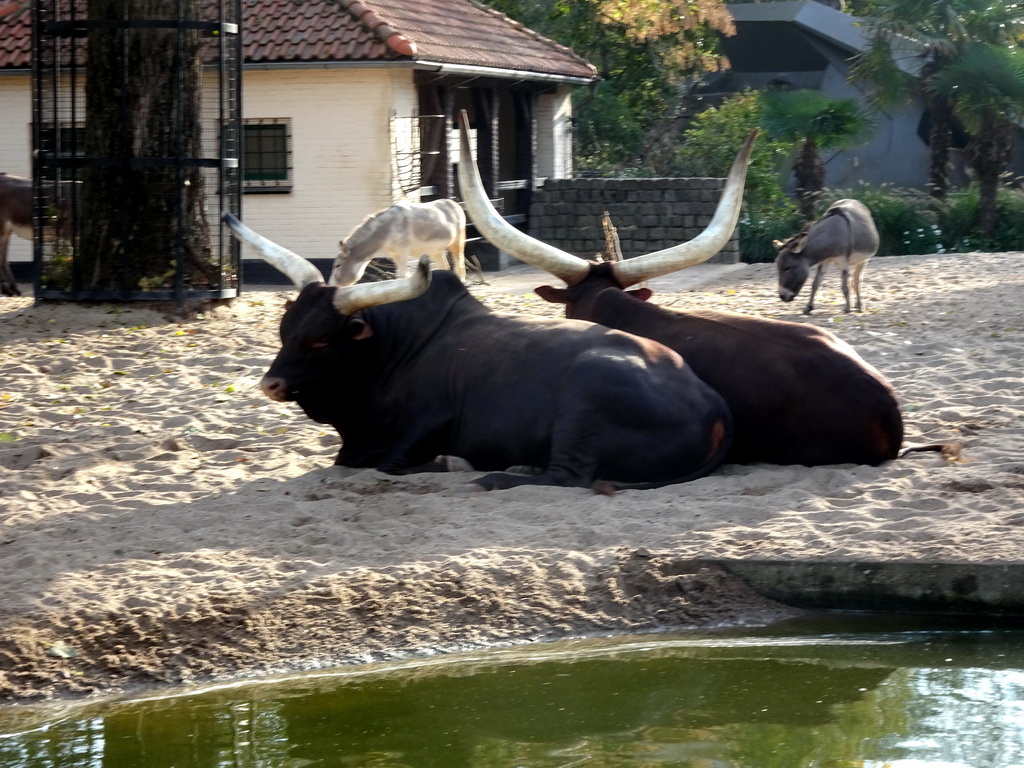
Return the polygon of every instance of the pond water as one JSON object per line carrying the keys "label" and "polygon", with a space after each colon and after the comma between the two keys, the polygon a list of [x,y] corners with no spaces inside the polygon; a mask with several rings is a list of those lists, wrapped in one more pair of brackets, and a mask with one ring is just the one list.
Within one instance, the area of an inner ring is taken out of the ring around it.
{"label": "pond water", "polygon": [[814,625],[801,624],[752,632],[646,636],[566,642],[306,674],[274,680],[196,689],[156,697],[73,705],[0,709],[0,765],[4,768],[302,768],[321,766],[391,768],[575,768],[585,767],[796,768],[1024,768],[1024,629],[889,629],[865,619],[838,618]]}

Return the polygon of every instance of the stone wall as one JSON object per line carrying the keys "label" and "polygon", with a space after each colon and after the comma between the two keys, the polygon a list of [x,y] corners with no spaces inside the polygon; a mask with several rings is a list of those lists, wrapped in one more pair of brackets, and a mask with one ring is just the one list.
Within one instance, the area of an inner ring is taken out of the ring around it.
{"label": "stone wall", "polygon": [[[724,184],[724,178],[654,178],[647,179],[548,179],[540,190],[534,192],[530,208],[529,235],[588,260],[604,250],[603,213],[608,212],[618,232],[623,255],[627,258],[663,249],[694,238],[702,232],[712,218]],[[735,232],[727,247],[710,260],[716,263],[735,263],[739,261],[738,237]]]}

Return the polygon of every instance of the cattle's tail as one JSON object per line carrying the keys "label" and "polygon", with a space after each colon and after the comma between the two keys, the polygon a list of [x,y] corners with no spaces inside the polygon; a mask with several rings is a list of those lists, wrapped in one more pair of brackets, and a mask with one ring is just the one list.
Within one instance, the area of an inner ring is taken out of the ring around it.
{"label": "cattle's tail", "polygon": [[722,464],[733,443],[733,432],[731,415],[717,419],[712,426],[711,433],[712,447],[703,463],[691,472],[683,476],[662,481],[631,483],[598,479],[590,486],[595,492],[610,496],[621,490],[642,490],[653,489],[687,482],[705,477]]}
{"label": "cattle's tail", "polygon": [[957,442],[945,442],[943,443],[937,443],[909,446],[900,450],[896,458],[902,458],[911,453],[918,452],[939,452],[943,458],[950,462],[961,462],[964,448],[962,444]]}

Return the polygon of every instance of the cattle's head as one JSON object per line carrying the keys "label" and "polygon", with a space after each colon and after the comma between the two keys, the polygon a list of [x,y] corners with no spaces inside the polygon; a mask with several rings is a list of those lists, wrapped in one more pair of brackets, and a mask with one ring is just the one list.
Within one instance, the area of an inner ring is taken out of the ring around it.
{"label": "cattle's head", "polygon": [[[512,226],[493,208],[481,181],[470,151],[467,116],[464,110],[460,116],[461,150],[458,171],[460,187],[469,217],[478,230],[489,242],[523,261],[538,267],[565,281],[570,288],[580,284],[594,272],[592,263],[529,236]],[[720,251],[728,242],[736,227],[741,206],[747,166],[757,131],[749,135],[734,161],[713,219],[705,230],[693,240],[662,250],[606,265],[619,288],[627,288],[647,280],[687,268],[706,261]]]}
{"label": "cattle's head", "polygon": [[351,345],[371,338],[374,332],[363,316],[362,310],[419,296],[429,288],[431,275],[429,256],[421,257],[416,273],[409,278],[341,287],[324,284],[319,270],[306,259],[260,236],[227,212],[223,218],[235,236],[255,248],[260,257],[287,275],[300,290],[299,298],[290,303],[281,323],[282,348],[261,383],[262,390],[273,400],[298,402],[313,420],[330,423],[333,410],[331,399],[343,396],[338,391],[344,382],[328,373],[338,368],[338,357],[353,349]]}
{"label": "cattle's head", "polygon": [[778,291],[780,299],[786,302],[792,301],[797,295],[807,279],[810,269],[810,264],[804,253],[804,249],[807,243],[808,232],[804,231],[784,242],[778,240],[772,241],[778,253],[775,262],[778,278]]}
{"label": "cattle's head", "polygon": [[[563,288],[547,285],[537,286],[535,293],[549,303],[566,305],[565,316],[571,319],[590,319],[594,317],[594,306],[600,301],[599,296],[607,290],[622,294],[623,288],[613,269],[616,262],[604,262],[596,260],[588,263],[588,272],[584,280]],[[648,288],[640,287],[626,290],[629,296],[645,302],[654,293]]]}

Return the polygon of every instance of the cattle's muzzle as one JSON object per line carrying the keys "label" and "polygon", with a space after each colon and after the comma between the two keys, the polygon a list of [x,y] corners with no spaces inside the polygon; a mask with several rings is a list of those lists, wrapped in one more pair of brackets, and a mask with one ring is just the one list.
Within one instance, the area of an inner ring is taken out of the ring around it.
{"label": "cattle's muzzle", "polygon": [[280,377],[264,376],[260,385],[262,390],[266,396],[275,401],[282,402],[289,401],[287,381]]}
{"label": "cattle's muzzle", "polygon": [[785,302],[790,302],[794,299],[796,294],[792,291],[788,289],[779,289],[779,295],[780,299]]}

